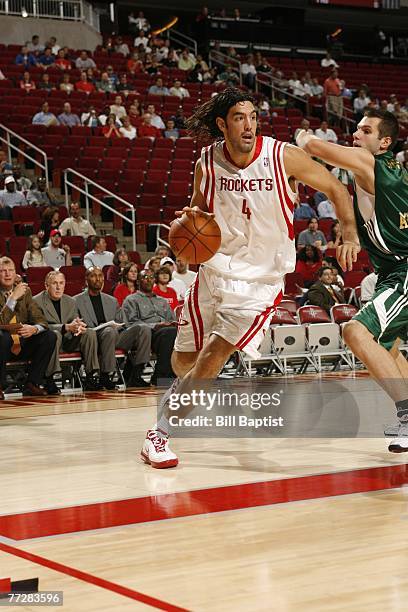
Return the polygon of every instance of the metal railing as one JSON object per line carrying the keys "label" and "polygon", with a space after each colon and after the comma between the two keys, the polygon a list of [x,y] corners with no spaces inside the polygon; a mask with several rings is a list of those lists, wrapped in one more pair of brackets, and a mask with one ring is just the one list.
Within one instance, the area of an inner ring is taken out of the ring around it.
{"label": "metal railing", "polygon": [[214,63],[224,66],[230,65],[235,71],[239,77],[239,82],[241,86],[243,83],[243,77],[241,69],[241,62],[237,59],[221,52],[222,51],[214,50],[210,50],[208,57],[209,59],[209,66],[212,67]]}
{"label": "metal railing", "polygon": [[197,54],[197,44],[196,40],[172,28],[167,31],[167,35],[169,39],[173,45],[177,45],[183,48],[187,48],[194,53],[195,57]]}
{"label": "metal railing", "polygon": [[[68,185],[85,196],[86,218],[90,223],[90,200],[97,202],[102,207],[108,210],[126,222],[131,224],[132,228],[132,234],[133,250],[136,250],[136,211],[134,205],[115,194],[102,186],[88,177],[71,168],[64,169],[64,181],[65,205],[69,210],[69,204]],[[113,198],[128,208],[131,214],[131,219],[121,212],[100,199],[89,191],[90,184],[96,188],[107,196]],[[70,180],[67,175],[72,175],[82,180],[84,184],[84,188]]]}
{"label": "metal railing", "polygon": [[[12,150],[16,151],[41,169],[44,173],[46,181],[47,189],[49,189],[48,159],[46,153],[41,149],[29,141],[7,127],[3,124],[0,123],[0,141],[7,145],[7,152],[10,163],[12,162]],[[29,155],[25,150],[12,142],[11,139],[17,139],[40,154],[43,159],[43,163]]]}
{"label": "metal railing", "polygon": [[0,14],[11,15],[16,15],[22,17],[46,18],[85,22],[100,33],[99,14],[89,3],[84,0],[0,0]]}
{"label": "metal railing", "polygon": [[164,229],[168,232],[169,232],[170,228],[171,227],[164,223],[161,223],[156,225],[156,239],[157,245],[161,246],[165,246],[171,250],[170,245],[168,242],[161,237],[161,230]]}

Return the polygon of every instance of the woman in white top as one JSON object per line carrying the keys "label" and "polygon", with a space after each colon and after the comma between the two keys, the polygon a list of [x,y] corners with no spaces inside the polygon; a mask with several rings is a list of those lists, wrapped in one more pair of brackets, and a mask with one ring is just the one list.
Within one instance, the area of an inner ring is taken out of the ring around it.
{"label": "woman in white top", "polygon": [[123,136],[123,137],[127,138],[131,140],[135,139],[137,135],[136,129],[130,122],[130,120],[128,116],[126,116],[122,118],[122,126],[119,130]]}
{"label": "woman in white top", "polygon": [[22,264],[23,269],[26,270],[30,267],[42,267],[46,265],[42,252],[41,247],[41,241],[37,234],[32,235],[28,238],[27,249],[24,255],[23,259]]}

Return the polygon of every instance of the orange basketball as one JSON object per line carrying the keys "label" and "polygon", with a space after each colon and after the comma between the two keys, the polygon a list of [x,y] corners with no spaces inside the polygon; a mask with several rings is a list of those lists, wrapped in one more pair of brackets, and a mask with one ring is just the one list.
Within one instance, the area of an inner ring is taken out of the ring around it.
{"label": "orange basketball", "polygon": [[219,249],[221,242],[221,232],[219,227],[214,218],[206,218],[197,213],[193,212],[191,217],[184,214],[179,218],[172,222],[169,234],[169,244],[176,257],[179,257],[192,264],[197,264],[202,263],[210,259]]}

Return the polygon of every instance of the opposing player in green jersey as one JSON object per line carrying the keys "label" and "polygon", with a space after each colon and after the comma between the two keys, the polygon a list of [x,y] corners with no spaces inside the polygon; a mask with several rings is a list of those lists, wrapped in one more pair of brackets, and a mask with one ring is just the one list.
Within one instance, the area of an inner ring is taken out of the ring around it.
{"label": "opposing player in green jersey", "polygon": [[345,341],[352,351],[366,366],[370,373],[395,401],[399,426],[389,428],[385,433],[395,435],[388,448],[392,452],[408,452],[408,362],[398,349],[401,339],[406,340],[408,329],[408,173],[395,159],[392,152],[397,140],[399,129],[398,122],[393,113],[370,109],[359,123],[353,137],[353,148],[325,142],[303,131],[298,134],[297,144],[311,155],[322,159],[331,165],[353,171],[355,178],[354,211],[361,244],[368,252],[371,261],[378,275],[374,296],[344,328],[343,335]]}

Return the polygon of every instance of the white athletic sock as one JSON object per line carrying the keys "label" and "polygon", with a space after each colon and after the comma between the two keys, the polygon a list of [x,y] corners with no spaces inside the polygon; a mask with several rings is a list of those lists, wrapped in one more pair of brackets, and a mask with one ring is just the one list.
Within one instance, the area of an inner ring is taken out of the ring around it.
{"label": "white athletic sock", "polygon": [[168,390],[164,393],[159,404],[158,409],[158,415],[160,415],[159,419],[153,428],[155,430],[159,430],[167,435],[169,434],[170,426],[169,422],[165,414],[165,409],[171,394],[175,392],[177,387],[180,382],[180,378],[175,378],[172,384]]}

